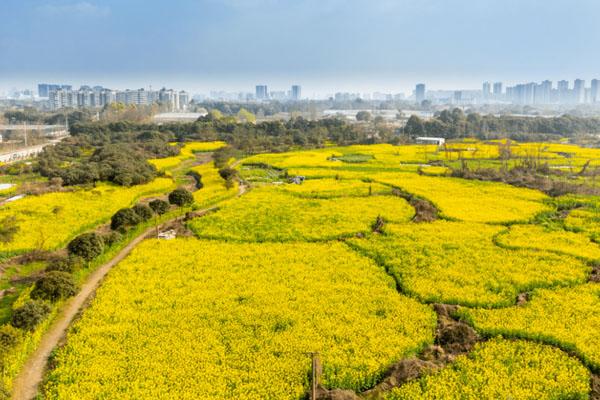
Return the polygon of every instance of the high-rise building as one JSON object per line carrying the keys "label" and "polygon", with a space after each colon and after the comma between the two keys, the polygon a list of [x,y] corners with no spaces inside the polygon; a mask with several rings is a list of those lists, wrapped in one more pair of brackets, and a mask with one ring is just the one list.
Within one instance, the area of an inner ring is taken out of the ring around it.
{"label": "high-rise building", "polygon": [[264,100],[268,99],[268,90],[267,85],[256,85],[256,99],[259,100]]}
{"label": "high-rise building", "polygon": [[552,82],[548,80],[544,80],[540,85],[535,85],[534,90],[534,104],[548,104],[550,103],[552,88]]}
{"label": "high-rise building", "polygon": [[291,88],[291,99],[295,101],[297,101],[301,99],[301,86],[299,85],[293,85]]}
{"label": "high-rise building", "polygon": [[584,103],[585,101],[585,81],[580,79],[576,79],[574,82],[573,94],[573,98],[575,103]]}
{"label": "high-rise building", "polygon": [[179,92],[179,109],[184,111],[187,110],[190,102],[190,97],[188,92],[187,94],[187,92],[183,90]]}
{"label": "high-rise building", "polygon": [[503,86],[502,82],[495,82],[493,86],[493,94],[496,99],[500,98],[502,96],[503,92]]}
{"label": "high-rise building", "polygon": [[38,96],[40,97],[49,98],[50,94],[51,91],[55,91],[62,88],[62,89],[67,90],[71,90],[71,86],[69,85],[65,85],[51,84],[41,83],[43,84],[38,84]]}
{"label": "high-rise building", "polygon": [[594,78],[591,82],[591,102],[596,103],[600,102],[600,80]]}
{"label": "high-rise building", "polygon": [[420,104],[421,103],[425,100],[425,96],[426,88],[425,84],[419,83],[421,84],[417,84],[415,90],[415,98],[416,102]]}
{"label": "high-rise building", "polygon": [[490,82],[487,82],[487,81],[483,83],[482,88],[482,94],[485,101],[491,97],[491,86]]}
{"label": "high-rise building", "polygon": [[558,102],[561,103],[567,103],[571,101],[571,95],[569,86],[569,82],[565,80],[558,81],[557,88]]}

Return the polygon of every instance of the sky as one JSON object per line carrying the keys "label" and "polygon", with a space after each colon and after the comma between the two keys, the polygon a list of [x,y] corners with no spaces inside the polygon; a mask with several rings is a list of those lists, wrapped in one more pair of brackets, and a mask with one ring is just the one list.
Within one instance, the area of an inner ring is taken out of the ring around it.
{"label": "sky", "polygon": [[12,88],[35,88],[38,82],[103,85],[110,88],[170,87],[200,93],[212,90],[252,91],[256,84],[267,84],[270,90],[287,89],[293,84],[301,84],[305,96],[328,94],[337,91],[410,93],[417,82],[425,82],[429,89],[480,88],[483,80],[511,82],[551,80],[600,77],[600,1],[596,0],[20,0],[0,0],[0,91]]}

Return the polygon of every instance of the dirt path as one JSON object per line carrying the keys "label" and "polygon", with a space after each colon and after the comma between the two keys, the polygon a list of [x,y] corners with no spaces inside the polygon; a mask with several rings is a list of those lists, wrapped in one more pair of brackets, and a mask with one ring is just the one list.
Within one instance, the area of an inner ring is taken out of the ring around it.
{"label": "dirt path", "polygon": [[12,399],[30,400],[36,396],[38,384],[42,381],[48,358],[53,350],[64,336],[72,320],[77,314],[82,306],[93,293],[110,269],[122,260],[141,242],[156,229],[151,227],[134,239],[126,246],[111,260],[94,271],[82,286],[80,292],[66,303],[56,320],[45,334],[37,348],[31,355],[14,381]]}
{"label": "dirt path", "polygon": [[[38,386],[42,382],[50,354],[64,337],[71,323],[88,299],[95,291],[111,268],[124,259],[140,243],[156,231],[156,227],[151,227],[135,238],[120,251],[116,256],[93,272],[82,286],[80,292],[66,303],[49,329],[44,335],[36,350],[31,355],[13,382],[12,399],[17,400],[32,400],[37,394]],[[247,189],[245,185],[239,185],[238,197],[244,194]],[[212,210],[207,209],[199,212],[195,216],[200,216]],[[164,226],[174,221],[176,219],[160,224]]]}

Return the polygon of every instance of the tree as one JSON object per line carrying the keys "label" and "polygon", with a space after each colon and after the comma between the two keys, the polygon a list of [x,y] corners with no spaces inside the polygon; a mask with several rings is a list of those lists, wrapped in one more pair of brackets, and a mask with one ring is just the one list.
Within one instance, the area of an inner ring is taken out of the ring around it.
{"label": "tree", "polygon": [[168,212],[170,206],[168,202],[159,199],[155,199],[155,200],[150,201],[149,205],[150,207],[156,214],[161,215],[166,214],[164,213]]}
{"label": "tree", "polygon": [[230,167],[223,167],[225,168],[221,168],[218,172],[222,179],[227,180],[225,181],[231,180],[237,176],[237,170],[234,169]]}
{"label": "tree", "polygon": [[80,268],[82,264],[82,259],[77,256],[70,256],[66,257],[58,257],[51,260],[46,268],[46,272],[58,271],[72,273],[76,270]]}
{"label": "tree", "polygon": [[364,111],[359,111],[356,115],[356,120],[359,121],[370,121],[371,119],[371,114],[367,111],[366,111],[362,110]]}
{"label": "tree", "polygon": [[179,188],[171,192],[168,197],[170,203],[182,207],[190,205],[194,202],[194,198],[192,193],[187,190],[183,188]]}
{"label": "tree", "polygon": [[238,120],[242,122],[255,123],[256,121],[256,116],[244,108],[241,108],[237,114],[237,116]]}
{"label": "tree", "polygon": [[111,219],[111,230],[125,229],[129,227],[134,226],[140,223],[142,219],[133,209],[129,208],[123,208],[114,214]]}
{"label": "tree", "polygon": [[153,217],[153,211],[149,206],[142,204],[137,204],[131,209],[144,221],[146,221]]}
{"label": "tree", "polygon": [[38,324],[50,313],[50,306],[43,302],[29,301],[22,306],[14,310],[11,320],[11,324],[13,327],[22,329],[28,331],[33,331]]}
{"label": "tree", "polygon": [[91,233],[85,233],[75,238],[68,244],[67,248],[70,255],[77,256],[87,261],[89,261],[100,255],[104,249],[104,243],[100,235],[93,232]]}
{"label": "tree", "polygon": [[77,288],[73,276],[67,272],[57,271],[53,271],[47,273],[37,281],[30,295],[31,298],[35,300],[45,300],[54,301],[67,298],[76,294],[77,292]]}
{"label": "tree", "polygon": [[14,216],[8,216],[0,221],[0,243],[7,243],[11,242],[14,238],[15,234],[18,232],[19,228],[16,217]]}
{"label": "tree", "polygon": [[405,127],[405,131],[408,135],[413,136],[421,136],[425,134],[424,124],[423,123],[421,119],[415,115],[411,115],[411,117],[409,118]]}

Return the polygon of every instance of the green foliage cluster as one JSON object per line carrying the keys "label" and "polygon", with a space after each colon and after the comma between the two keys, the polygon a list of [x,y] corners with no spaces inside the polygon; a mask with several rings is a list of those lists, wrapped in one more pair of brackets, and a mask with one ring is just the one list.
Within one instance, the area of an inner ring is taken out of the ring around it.
{"label": "green foliage cluster", "polygon": [[183,188],[179,188],[171,192],[168,197],[170,203],[182,207],[189,206],[194,202],[194,198],[192,193],[187,190]]}
{"label": "green foliage cluster", "polygon": [[104,242],[101,236],[94,232],[90,233],[85,233],[78,236],[69,243],[67,248],[70,255],[76,256],[88,261],[92,260],[101,254],[104,249]]}
{"label": "green foliage cluster", "polygon": [[491,139],[501,137],[507,137],[520,141],[540,141],[567,136],[574,136],[578,134],[600,133],[600,118],[586,118],[567,115],[551,118],[538,117],[534,118],[508,115],[503,116],[483,115],[476,113],[465,114],[461,109],[456,108],[452,110],[444,110],[438,113],[431,120],[423,120],[414,115],[409,118],[405,128],[405,134],[416,137],[421,136],[442,137],[448,139],[470,137],[476,137],[480,139]]}

